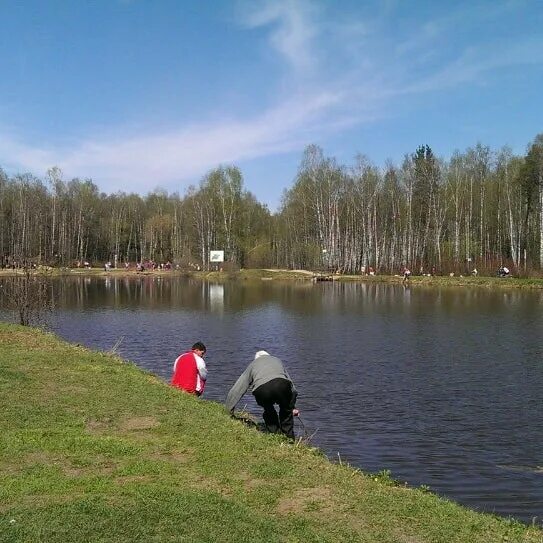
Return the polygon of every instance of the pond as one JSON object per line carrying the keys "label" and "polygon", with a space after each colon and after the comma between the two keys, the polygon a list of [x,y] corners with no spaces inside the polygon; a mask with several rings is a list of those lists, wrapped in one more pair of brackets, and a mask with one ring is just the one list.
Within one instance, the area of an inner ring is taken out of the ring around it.
{"label": "pond", "polygon": [[[541,306],[543,293],[536,291],[425,287],[367,283],[327,283],[258,281],[213,284],[186,279],[145,276],[125,278],[83,277],[54,280],[57,305],[49,326],[67,340],[104,350],[117,346],[120,355],[168,380],[175,357],[199,340],[207,344],[209,379],[204,398],[220,401],[259,348],[283,359],[300,393],[298,404],[307,434],[333,459],[349,463],[371,473],[389,469],[392,477],[413,486],[428,485],[433,492],[477,509],[540,524],[543,517],[543,374],[542,351],[543,316]],[[259,408],[248,394],[239,405],[260,416]],[[305,431],[298,421],[297,433]]]}

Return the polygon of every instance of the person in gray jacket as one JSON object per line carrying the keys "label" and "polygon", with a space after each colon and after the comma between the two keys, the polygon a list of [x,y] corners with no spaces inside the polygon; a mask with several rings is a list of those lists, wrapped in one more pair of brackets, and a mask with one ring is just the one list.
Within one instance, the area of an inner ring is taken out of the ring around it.
{"label": "person in gray jacket", "polygon": [[[253,394],[258,405],[264,408],[263,417],[267,430],[272,433],[280,432],[293,439],[294,435],[294,425],[293,416],[297,416],[299,412],[295,407],[297,396],[297,391],[281,360],[265,351],[258,351],[252,361],[238,379],[229,392],[224,403],[231,413],[243,395],[250,389]],[[274,407],[279,404],[279,415]]]}

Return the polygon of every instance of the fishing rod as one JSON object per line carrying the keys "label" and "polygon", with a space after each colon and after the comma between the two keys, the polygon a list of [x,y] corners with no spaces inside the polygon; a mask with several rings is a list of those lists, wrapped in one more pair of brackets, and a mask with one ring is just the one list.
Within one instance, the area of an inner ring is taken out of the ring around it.
{"label": "fishing rod", "polygon": [[309,443],[315,435],[319,429],[315,430],[311,435],[308,431],[305,424],[299,414],[295,416],[298,420],[301,426],[303,434],[303,437],[299,438],[300,441],[304,441]]}

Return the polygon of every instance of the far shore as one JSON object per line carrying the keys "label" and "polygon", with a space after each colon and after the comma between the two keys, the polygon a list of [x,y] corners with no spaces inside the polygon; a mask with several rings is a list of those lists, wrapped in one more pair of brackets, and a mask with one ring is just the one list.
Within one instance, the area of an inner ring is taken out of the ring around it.
{"label": "far shore", "polygon": [[[543,289],[543,277],[517,277],[513,276],[504,278],[493,276],[433,275],[413,275],[405,282],[402,276],[388,274],[366,275],[332,274],[320,271],[276,269],[242,269],[238,271],[207,271],[181,270],[159,270],[161,269],[138,271],[132,267],[128,269],[119,268],[106,271],[102,268],[41,268],[36,271],[54,277],[60,276],[141,277],[151,276],[162,277],[186,277],[200,280],[223,281],[237,280],[316,281],[359,282],[376,283],[391,283],[414,286],[437,286],[441,287],[474,286],[489,288],[510,288]],[[21,270],[10,269],[0,269],[0,277],[8,277],[21,275]]]}

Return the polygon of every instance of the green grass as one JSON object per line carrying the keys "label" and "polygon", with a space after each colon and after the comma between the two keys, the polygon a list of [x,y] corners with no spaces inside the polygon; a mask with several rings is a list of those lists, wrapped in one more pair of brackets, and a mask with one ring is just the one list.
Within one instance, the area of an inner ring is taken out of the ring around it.
{"label": "green grass", "polygon": [[333,464],[314,448],[286,442],[277,436],[262,434],[229,417],[220,405],[178,392],[156,378],[117,358],[70,345],[47,333],[0,323],[0,542],[245,542],[323,542],[327,541],[408,542],[543,542],[543,532],[533,527],[472,511],[423,491],[393,485],[386,473],[369,477],[348,466]]}
{"label": "green grass", "polygon": [[[475,286],[496,289],[522,288],[526,289],[539,289],[543,288],[543,279],[539,278],[528,278],[510,277],[506,278],[494,277],[485,277],[481,276],[477,277],[468,276],[464,277],[456,276],[452,277],[444,276],[435,276],[431,277],[421,276],[412,276],[409,280],[409,284],[415,286],[421,286],[425,285],[430,286]],[[388,280],[402,283],[402,278],[395,276],[385,276]]]}

